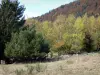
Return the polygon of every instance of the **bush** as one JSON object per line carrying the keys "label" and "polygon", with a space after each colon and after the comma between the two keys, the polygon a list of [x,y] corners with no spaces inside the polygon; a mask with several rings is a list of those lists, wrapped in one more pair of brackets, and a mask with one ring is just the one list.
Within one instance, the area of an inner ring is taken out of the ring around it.
{"label": "bush", "polygon": [[75,54],[80,53],[82,46],[83,48],[82,43],[83,39],[81,34],[70,34],[66,35],[66,36],[63,44],[57,48],[57,50],[59,54],[59,55],[64,54]]}
{"label": "bush", "polygon": [[83,51],[87,52],[90,53],[88,52],[92,52],[96,51],[95,48],[94,40],[93,40],[91,35],[89,33],[85,33],[85,37],[83,43]]}
{"label": "bush", "polygon": [[41,34],[37,33],[36,34],[35,27],[33,26],[31,27],[25,27],[21,29],[19,33],[17,32],[12,34],[12,38],[11,41],[6,44],[6,46],[5,53],[6,57],[11,58],[13,58],[19,60],[25,59],[23,60],[32,59],[30,60],[35,59],[45,58],[49,52],[49,45],[47,41],[43,38]]}

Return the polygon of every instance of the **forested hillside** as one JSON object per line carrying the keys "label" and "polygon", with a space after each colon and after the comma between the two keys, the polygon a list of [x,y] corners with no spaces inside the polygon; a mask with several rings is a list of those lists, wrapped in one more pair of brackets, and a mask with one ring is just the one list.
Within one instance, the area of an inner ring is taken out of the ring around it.
{"label": "forested hillside", "polygon": [[96,17],[100,14],[100,0],[76,0],[73,2],[68,4],[62,5],[59,7],[55,9],[54,9],[51,11],[45,14],[44,14],[41,16],[34,18],[40,21],[46,21],[44,20],[53,21],[57,18],[58,15],[63,15],[68,16],[70,14],[74,14],[77,18],[77,16],[81,16],[86,13],[90,16],[93,15]]}
{"label": "forested hillside", "polygon": [[[25,21],[24,14],[25,8],[23,5],[22,6],[18,0],[2,0],[0,6],[0,64],[13,64],[11,65],[0,65],[0,75],[67,75],[65,74],[72,75],[100,75],[100,24],[100,0],[77,0],[69,4],[66,4],[59,7],[39,17],[35,18],[29,18]],[[53,4],[55,2],[52,0]],[[43,63],[38,63],[41,62]],[[30,64],[33,63],[35,64]]]}
{"label": "forested hillside", "polygon": [[97,17],[93,16],[89,16],[86,14],[81,17],[82,16],[77,17],[77,18],[73,15],[71,14],[70,16],[69,14],[67,18],[65,15],[59,15],[55,21],[54,22],[48,21],[39,22],[39,21],[33,19],[29,19],[26,21],[26,25],[29,25],[34,24],[36,27],[37,32],[41,32],[44,38],[45,38],[49,41],[50,47],[51,52],[56,52],[59,54],[57,55],[66,54],[72,54],[77,53],[90,52],[99,51],[100,49],[100,16]]}
{"label": "forested hillside", "polygon": [[25,25],[30,25],[34,24],[36,27],[37,32],[41,32],[44,38],[45,38],[49,41],[50,47],[51,54],[52,53],[58,52],[58,56],[62,54],[71,54],[87,52],[92,52],[99,51],[100,49],[100,15],[99,17],[100,9],[100,1],[98,0],[78,0],[69,4],[63,5],[60,7],[51,11],[52,12],[46,13],[47,14],[41,16],[34,19],[27,19]]}
{"label": "forested hillside", "polygon": [[60,7],[60,8],[53,10],[56,15],[50,13],[54,13],[52,11],[49,13],[48,14],[44,15],[44,17],[38,20],[34,19],[31,18],[26,20],[26,22],[25,22],[23,13],[25,9],[23,5],[20,6],[18,1],[3,0],[1,3],[0,14],[0,56],[0,60],[6,60],[7,63],[29,61],[38,61],[36,60],[42,61],[47,59],[48,58],[56,57],[54,55],[55,53],[58,57],[62,55],[71,54],[81,54],[85,52],[89,53],[91,52],[100,51],[100,24],[99,5],[99,0],[79,0],[74,2]]}

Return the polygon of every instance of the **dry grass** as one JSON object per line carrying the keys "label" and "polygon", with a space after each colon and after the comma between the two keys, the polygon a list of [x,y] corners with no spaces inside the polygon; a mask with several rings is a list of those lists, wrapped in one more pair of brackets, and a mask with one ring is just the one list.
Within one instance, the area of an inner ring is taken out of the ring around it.
{"label": "dry grass", "polygon": [[65,60],[58,61],[54,62],[43,63],[29,64],[20,64],[4,65],[0,65],[0,75],[100,75],[100,54],[96,53],[89,53],[91,54],[78,55],[74,55],[70,57]]}

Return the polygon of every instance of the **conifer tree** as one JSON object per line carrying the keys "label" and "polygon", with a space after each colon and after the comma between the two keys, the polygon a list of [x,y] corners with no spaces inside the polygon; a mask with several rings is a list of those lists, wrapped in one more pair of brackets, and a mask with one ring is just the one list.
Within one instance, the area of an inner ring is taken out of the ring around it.
{"label": "conifer tree", "polygon": [[3,59],[4,59],[4,55],[5,43],[9,42],[11,38],[11,33],[17,31],[19,28],[20,27],[24,24],[25,20],[24,19],[23,13],[25,9],[24,6],[19,5],[19,2],[16,0],[15,1],[9,0],[3,0],[1,1],[0,10],[0,60]]}

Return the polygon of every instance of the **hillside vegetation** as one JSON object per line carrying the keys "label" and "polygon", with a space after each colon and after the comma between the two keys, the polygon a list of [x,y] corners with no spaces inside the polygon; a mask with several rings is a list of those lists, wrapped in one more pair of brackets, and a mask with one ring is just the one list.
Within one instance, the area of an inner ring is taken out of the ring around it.
{"label": "hillside vegetation", "polygon": [[[47,58],[51,59],[55,57],[55,54],[57,54],[59,58],[59,56],[68,54],[72,55],[73,54],[78,54],[94,52],[99,52],[100,50],[100,16],[95,16],[98,14],[94,13],[95,15],[92,14],[88,12],[84,12],[84,14],[76,16],[74,13],[66,15],[59,14],[54,21],[45,21],[41,22],[35,19],[27,19],[25,22],[24,18],[23,13],[25,9],[24,6],[20,5],[18,1],[3,0],[1,3],[0,14],[1,18],[0,19],[0,59],[2,64],[2,60],[5,60],[7,64],[8,63],[24,62],[43,61],[49,59]],[[69,4],[68,5],[76,3],[81,3],[78,5],[82,5],[86,4],[91,3],[90,0],[79,0]],[[98,0],[94,0],[94,2],[96,2],[100,0]],[[80,12],[82,13],[84,11],[78,11],[80,14]],[[97,8],[99,7],[97,3]],[[91,11],[94,11],[92,8]],[[82,6],[78,6],[76,7],[80,7]],[[93,7],[96,9],[94,5]],[[62,12],[64,11],[62,10],[61,10]],[[6,12],[9,11],[8,13]],[[96,3],[92,3],[94,4]],[[71,12],[70,10],[69,12]]]}
{"label": "hillside vegetation", "polygon": [[40,22],[33,19],[29,19],[26,21],[26,25],[30,24],[32,24],[30,23],[35,24],[37,32],[41,32],[43,34],[44,38],[45,38],[49,41],[50,47],[50,49],[52,53],[56,52],[59,54],[57,55],[66,54],[73,54],[87,52],[92,52],[99,51],[100,49],[100,16],[96,17],[92,16],[88,16],[87,14],[83,15],[82,17],[80,16],[76,18],[75,16],[71,14],[67,17],[64,16],[66,15],[59,15],[55,21],[54,22],[48,21]]}
{"label": "hillside vegetation", "polygon": [[62,15],[68,16],[70,14],[74,14],[77,18],[77,16],[81,16],[85,14],[86,12],[88,15],[89,16],[94,15],[96,18],[99,14],[100,16],[100,0],[75,0],[75,1],[68,4],[62,5],[59,7],[55,9],[54,9],[47,13],[41,16],[34,18],[40,21],[44,21],[49,20],[47,21],[52,21],[56,20],[57,16]]}
{"label": "hillside vegetation", "polygon": [[39,17],[33,19],[31,18],[25,20],[23,14],[25,9],[24,6],[19,4],[18,0],[13,0],[15,1],[9,0],[2,0],[0,6],[0,65],[0,75],[100,75],[100,14],[99,16],[100,10],[100,0],[77,0],[69,4],[63,5],[59,8],[55,9],[48,13]]}

